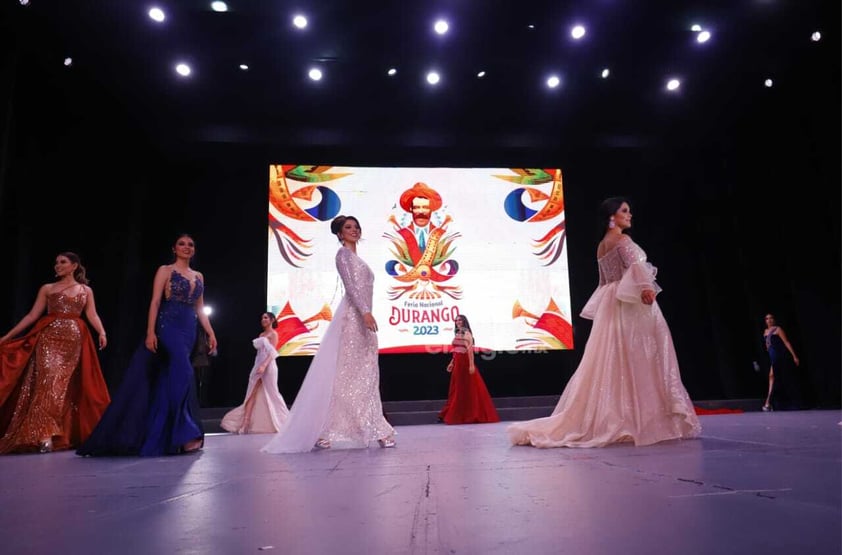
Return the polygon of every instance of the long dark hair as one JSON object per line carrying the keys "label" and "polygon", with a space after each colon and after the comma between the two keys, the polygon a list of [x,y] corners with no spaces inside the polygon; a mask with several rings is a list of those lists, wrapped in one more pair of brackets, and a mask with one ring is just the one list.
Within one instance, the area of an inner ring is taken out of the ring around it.
{"label": "long dark hair", "polygon": [[611,218],[624,203],[631,204],[625,197],[618,196],[614,197],[610,197],[602,201],[598,210],[598,229],[599,237],[602,238],[607,230]]}
{"label": "long dark hair", "polygon": [[62,256],[68,258],[72,263],[77,264],[77,266],[73,274],[74,279],[78,282],[84,285],[89,285],[89,280],[86,276],[86,269],[82,264],[79,255],[71,251],[65,251],[58,254],[57,256]]}
{"label": "long dark hair", "polygon": [[[475,344],[476,339],[472,331],[468,318],[463,314],[461,313],[457,315],[457,319],[462,318],[464,323],[463,328],[470,332],[472,336]],[[454,325],[454,334],[458,333],[458,328]]]}

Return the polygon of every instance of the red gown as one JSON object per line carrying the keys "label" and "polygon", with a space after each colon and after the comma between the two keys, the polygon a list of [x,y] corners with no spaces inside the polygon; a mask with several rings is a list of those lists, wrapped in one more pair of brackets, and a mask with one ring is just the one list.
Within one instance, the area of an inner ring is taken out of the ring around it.
{"label": "red gown", "polygon": [[457,335],[452,342],[453,353],[451,377],[447,402],[439,414],[439,419],[447,424],[491,423],[501,421],[486,386],[479,372],[469,373],[470,364],[473,358],[472,341],[471,336]]}

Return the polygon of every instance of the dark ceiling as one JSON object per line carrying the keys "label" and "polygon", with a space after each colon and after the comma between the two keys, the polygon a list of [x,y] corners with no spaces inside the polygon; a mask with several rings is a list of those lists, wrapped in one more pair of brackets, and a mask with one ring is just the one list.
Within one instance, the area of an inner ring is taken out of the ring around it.
{"label": "dark ceiling", "polygon": [[[31,93],[43,79],[49,95],[63,94],[66,103],[81,102],[92,90],[113,100],[153,140],[258,144],[337,146],[354,144],[446,147],[475,141],[483,146],[523,148],[584,144],[634,146],[664,139],[670,129],[715,125],[720,129],[737,128],[760,108],[774,113],[809,98],[804,71],[826,72],[838,105],[839,55],[839,2],[764,0],[693,1],[607,0],[574,1],[454,0],[448,1],[230,0],[228,13],[212,12],[209,0],[171,0],[158,3],[169,15],[162,25],[146,16],[151,2],[131,0],[43,1],[2,0],[6,40],[21,86],[16,94]],[[690,25],[697,22],[713,33],[710,42],[698,45]],[[442,73],[442,82],[435,89],[424,84],[424,71],[434,67]],[[172,69],[177,60],[190,61],[195,73],[181,80]],[[431,29],[437,16],[449,19],[451,32],[442,38]],[[578,43],[570,38],[569,28],[578,21],[587,26],[587,35]],[[290,18],[300,10],[311,22],[304,32],[293,27]],[[666,78],[674,75],[684,79],[678,94],[665,92]],[[307,69],[315,64],[323,69],[325,78],[316,84],[307,78]],[[562,86],[550,91],[543,83],[551,72],[561,76]],[[821,42],[809,40],[814,30],[824,33]],[[109,118],[106,108],[87,116]],[[771,90],[762,85],[767,76],[775,81]],[[599,76],[605,66],[612,72],[606,80]],[[399,70],[393,78],[385,73],[390,66]],[[72,56],[72,66],[63,66],[65,56]]]}

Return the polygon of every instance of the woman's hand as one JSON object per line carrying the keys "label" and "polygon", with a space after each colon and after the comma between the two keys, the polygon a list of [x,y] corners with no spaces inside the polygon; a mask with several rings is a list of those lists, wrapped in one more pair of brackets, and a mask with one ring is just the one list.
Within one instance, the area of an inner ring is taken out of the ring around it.
{"label": "woman's hand", "polygon": [[148,333],[145,341],[145,345],[148,350],[154,353],[158,352],[157,351],[157,336],[153,333]]}
{"label": "woman's hand", "polygon": [[469,374],[473,374],[476,372],[476,368],[473,364],[471,365],[470,365],[468,370]]}
{"label": "woman's hand", "polygon": [[448,373],[449,372],[452,372],[453,368],[453,361],[451,360],[446,369]]}
{"label": "woman's hand", "polygon": [[100,333],[98,339],[99,350],[103,350],[106,347],[107,343],[107,338],[105,333]]}
{"label": "woman's hand", "polygon": [[376,321],[371,313],[369,311],[363,315],[363,317],[366,328],[373,332],[377,332],[378,330]]}
{"label": "woman's hand", "polygon": [[208,340],[209,354],[212,353],[216,353],[217,351],[218,343],[217,345],[217,340],[214,333],[210,333],[209,335],[208,333]]}
{"label": "woman's hand", "polygon": [[647,289],[642,291],[641,295],[641,299],[643,304],[650,305],[654,302],[656,295],[655,290]]}

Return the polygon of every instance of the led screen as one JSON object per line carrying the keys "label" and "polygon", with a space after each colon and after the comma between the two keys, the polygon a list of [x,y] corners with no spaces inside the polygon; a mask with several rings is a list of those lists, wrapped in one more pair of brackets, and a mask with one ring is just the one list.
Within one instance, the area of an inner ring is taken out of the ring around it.
{"label": "led screen", "polygon": [[378,340],[381,353],[435,353],[450,345],[454,332],[453,320],[460,312],[468,317],[479,350],[516,352],[573,348],[562,175],[559,168],[437,168],[324,166],[272,164],[269,169],[267,308],[278,316],[279,355],[313,355],[344,293],[335,265],[335,255],[341,244],[330,231],[330,221],[339,214],[357,217],[363,232],[356,251],[375,273],[373,313],[379,325]]}

